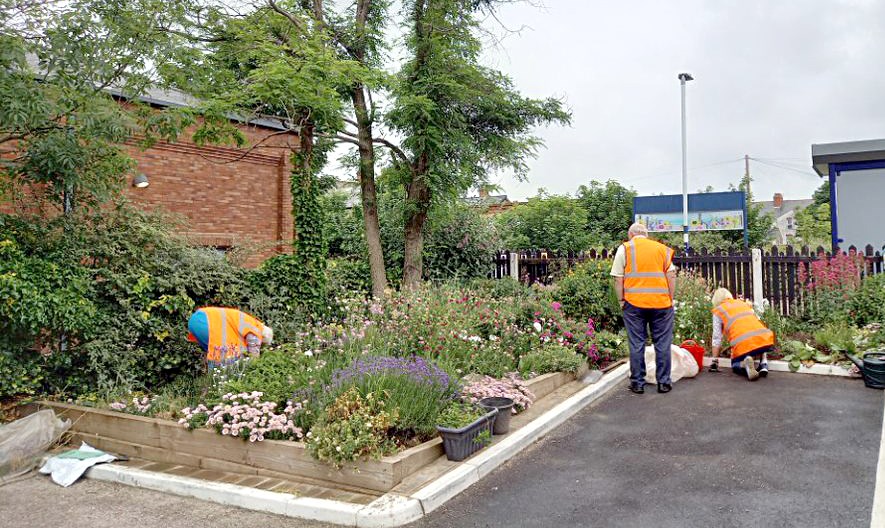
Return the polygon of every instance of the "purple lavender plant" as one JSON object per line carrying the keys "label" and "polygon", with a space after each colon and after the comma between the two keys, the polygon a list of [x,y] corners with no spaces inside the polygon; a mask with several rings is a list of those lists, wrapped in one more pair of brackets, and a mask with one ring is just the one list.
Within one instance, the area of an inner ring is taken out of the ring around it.
{"label": "purple lavender plant", "polygon": [[449,387],[451,380],[448,374],[444,370],[420,357],[414,356],[407,358],[380,356],[368,356],[370,357],[359,358],[350,365],[333,373],[332,378],[331,389],[337,389],[344,385],[354,383],[368,376],[381,374],[392,375],[402,374],[407,376],[412,380],[421,384],[432,385],[441,388]]}

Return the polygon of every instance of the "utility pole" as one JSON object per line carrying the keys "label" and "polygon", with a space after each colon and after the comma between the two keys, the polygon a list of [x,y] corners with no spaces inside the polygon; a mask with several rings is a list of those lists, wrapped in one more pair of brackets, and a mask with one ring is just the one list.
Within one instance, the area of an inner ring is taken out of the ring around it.
{"label": "utility pole", "polygon": [[750,176],[749,159],[749,155],[745,154],[744,158],[745,162],[745,172],[746,188],[746,192],[748,196],[751,194],[751,188],[750,190],[751,182]]}

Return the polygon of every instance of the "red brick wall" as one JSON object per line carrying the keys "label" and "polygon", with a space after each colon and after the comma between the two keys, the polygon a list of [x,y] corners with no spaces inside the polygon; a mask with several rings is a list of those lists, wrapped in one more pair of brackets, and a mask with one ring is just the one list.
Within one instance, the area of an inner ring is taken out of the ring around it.
{"label": "red brick wall", "polygon": [[227,247],[238,246],[255,252],[246,265],[256,265],[266,258],[289,248],[293,235],[289,181],[291,145],[295,136],[270,135],[277,131],[253,127],[244,127],[250,145],[254,146],[264,138],[265,142],[251,150],[212,146],[199,146],[184,140],[173,143],[159,143],[146,151],[133,146],[127,147],[137,166],[137,171],[146,174],[150,185],[145,188],[126,187],[126,194],[135,202],[150,210],[158,208],[184,216],[187,220],[187,234],[195,244]]}
{"label": "red brick wall", "polygon": [[[229,247],[242,247],[253,254],[244,262],[252,267],[274,254],[290,250],[294,229],[289,182],[291,166],[290,157],[298,142],[296,135],[262,127],[242,125],[241,129],[247,138],[247,146],[243,148],[219,146],[197,146],[190,140],[191,132],[183,134],[180,140],[172,143],[162,142],[147,150],[139,149],[135,140],[127,143],[126,148],[136,163],[136,171],[148,175],[149,187],[133,188],[130,178],[123,192],[135,202],[149,210],[161,209],[184,217],[186,222],[185,234],[197,245]],[[17,189],[10,201],[0,204],[0,212],[25,212],[52,215],[59,211],[39,211],[33,208],[38,202],[31,198],[34,189]]]}

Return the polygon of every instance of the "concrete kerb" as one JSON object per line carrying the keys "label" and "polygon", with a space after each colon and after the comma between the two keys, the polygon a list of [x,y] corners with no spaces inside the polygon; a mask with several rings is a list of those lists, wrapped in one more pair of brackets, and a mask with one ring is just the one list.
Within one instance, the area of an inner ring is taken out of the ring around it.
{"label": "concrete kerb", "polygon": [[119,483],[248,509],[342,525],[370,528],[400,526],[417,520],[457,495],[572,416],[622,382],[629,370],[629,365],[624,364],[606,374],[600,381],[581,390],[503,440],[491,446],[409,496],[389,492],[366,506],[337,501],[304,497],[235,485],[148,471],[110,464],[94,466],[85,474],[87,478]]}
{"label": "concrete kerb", "polygon": [[[787,372],[801,374],[806,374],[856,378],[860,376],[852,374],[849,370],[837,365],[833,365],[816,363],[810,367],[803,365],[795,372],[790,370],[788,362],[777,360],[768,360],[769,371],[776,372]],[[720,358],[720,369],[730,369],[730,358],[726,357]],[[704,357],[704,366],[709,366],[712,361],[712,357]]]}

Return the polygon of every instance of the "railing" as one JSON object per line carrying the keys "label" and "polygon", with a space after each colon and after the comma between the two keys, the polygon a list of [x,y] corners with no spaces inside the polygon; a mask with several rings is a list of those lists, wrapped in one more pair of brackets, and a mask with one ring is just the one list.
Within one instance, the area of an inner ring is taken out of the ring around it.
{"label": "railing", "polygon": [[[799,275],[800,268],[824,257],[828,258],[833,255],[820,246],[813,250],[807,247],[797,249],[790,246],[783,248],[775,246],[766,251],[709,251],[702,249],[696,252],[691,250],[687,253],[678,250],[673,261],[680,269],[689,270],[703,277],[711,287],[727,287],[734,295],[754,300],[759,290],[772,307],[787,315],[801,298],[803,290]],[[576,252],[561,252],[545,250],[531,250],[518,252],[500,251],[494,258],[490,278],[512,277],[526,284],[538,283],[549,284],[564,271],[579,263],[591,260],[608,260],[614,256],[615,250]],[[853,246],[847,251],[847,255],[858,255],[863,258],[862,275],[872,275],[885,272],[885,264],[882,253],[868,244],[862,252]],[[756,279],[753,273],[755,252],[758,256],[761,277]]]}

